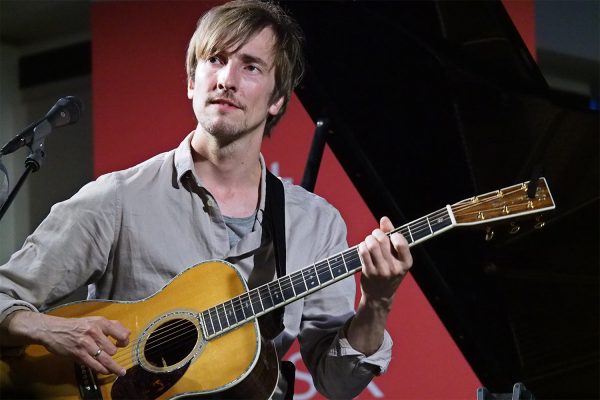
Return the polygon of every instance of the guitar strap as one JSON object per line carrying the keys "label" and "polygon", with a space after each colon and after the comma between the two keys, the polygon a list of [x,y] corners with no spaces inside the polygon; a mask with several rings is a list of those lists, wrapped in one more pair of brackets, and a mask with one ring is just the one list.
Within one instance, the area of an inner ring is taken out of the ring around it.
{"label": "guitar strap", "polygon": [[[284,191],[282,182],[277,177],[267,170],[266,179],[266,194],[265,209],[268,221],[274,248],[276,272],[278,278],[285,276],[286,272],[286,251],[285,228],[285,214]],[[275,320],[278,322],[280,330],[283,330],[283,313],[284,307],[275,310]]]}
{"label": "guitar strap", "polygon": [[[286,251],[285,218],[285,203],[283,183],[267,169],[266,180],[266,188],[265,211],[269,223],[275,256],[276,273],[278,278],[283,277],[286,273]],[[285,378],[287,383],[287,390],[284,395],[284,399],[293,399],[295,376],[295,368],[294,364],[288,361],[281,361],[280,366],[281,372]],[[277,334],[284,330],[284,325],[283,320],[285,307],[281,307],[273,312],[273,323],[279,326],[276,327]]]}

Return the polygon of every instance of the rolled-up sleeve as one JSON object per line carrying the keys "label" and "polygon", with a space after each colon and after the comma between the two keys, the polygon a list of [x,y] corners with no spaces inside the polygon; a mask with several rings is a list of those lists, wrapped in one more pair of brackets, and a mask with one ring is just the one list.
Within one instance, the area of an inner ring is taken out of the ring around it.
{"label": "rolled-up sleeve", "polygon": [[350,359],[355,359],[357,363],[353,363],[352,373],[359,376],[368,376],[369,380],[375,375],[379,375],[386,372],[390,361],[393,342],[388,332],[384,330],[384,336],[382,344],[376,352],[368,356],[356,350],[351,346],[346,337],[346,330],[349,325],[350,321],[349,319],[343,329],[339,331],[335,341],[338,345],[331,348],[329,356],[340,358],[346,357]]}

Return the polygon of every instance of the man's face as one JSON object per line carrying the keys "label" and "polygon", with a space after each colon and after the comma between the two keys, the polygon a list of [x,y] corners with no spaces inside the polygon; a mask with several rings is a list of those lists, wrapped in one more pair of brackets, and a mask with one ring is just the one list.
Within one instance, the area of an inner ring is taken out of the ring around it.
{"label": "man's face", "polygon": [[273,63],[274,63],[273,47],[275,39],[271,28],[265,28],[234,52],[227,51],[204,60],[198,60],[193,82],[188,82],[188,98],[193,99],[193,108],[200,128],[221,141],[228,143],[248,133],[263,133],[267,115],[276,115],[283,103],[283,98],[276,99],[273,103],[271,99],[275,84]]}

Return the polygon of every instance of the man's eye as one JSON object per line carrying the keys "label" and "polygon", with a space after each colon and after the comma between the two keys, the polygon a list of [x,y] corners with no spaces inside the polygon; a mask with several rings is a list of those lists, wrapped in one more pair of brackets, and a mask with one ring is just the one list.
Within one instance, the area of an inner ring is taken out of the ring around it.
{"label": "man's eye", "polygon": [[257,66],[253,65],[247,65],[246,68],[248,71],[253,72],[260,72],[260,70]]}
{"label": "man's eye", "polygon": [[212,56],[208,58],[208,62],[212,64],[220,63],[221,61],[219,57],[217,56]]}

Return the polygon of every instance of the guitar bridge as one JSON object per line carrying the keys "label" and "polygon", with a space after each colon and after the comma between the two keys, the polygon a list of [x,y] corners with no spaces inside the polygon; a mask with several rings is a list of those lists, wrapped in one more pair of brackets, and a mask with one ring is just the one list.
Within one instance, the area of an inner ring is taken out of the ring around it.
{"label": "guitar bridge", "polygon": [[81,397],[81,399],[86,400],[102,400],[103,398],[100,389],[96,383],[96,379],[95,375],[89,368],[84,366],[80,364],[75,364],[75,374],[77,381]]}

